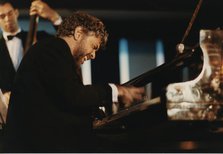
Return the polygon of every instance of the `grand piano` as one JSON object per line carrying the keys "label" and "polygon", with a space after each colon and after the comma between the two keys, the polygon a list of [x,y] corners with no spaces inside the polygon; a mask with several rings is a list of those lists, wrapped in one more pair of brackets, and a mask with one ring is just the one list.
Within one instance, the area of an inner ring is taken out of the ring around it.
{"label": "grand piano", "polygon": [[[223,58],[223,31],[218,29],[219,30],[200,30],[200,40],[199,45],[194,48],[184,49],[182,53],[178,54],[175,59],[143,74],[123,84],[125,85],[144,86],[151,82],[155,81],[158,77],[184,67],[196,61],[202,56],[202,69],[196,78],[192,80],[184,82],[172,83],[167,84],[163,89],[159,97],[156,97],[149,100],[145,98],[144,102],[137,102],[129,108],[121,108],[118,113],[112,115],[108,115],[96,118],[93,124],[95,133],[99,136],[107,138],[114,142],[114,147],[104,152],[223,152]],[[198,50],[200,50],[202,54],[198,54]]]}

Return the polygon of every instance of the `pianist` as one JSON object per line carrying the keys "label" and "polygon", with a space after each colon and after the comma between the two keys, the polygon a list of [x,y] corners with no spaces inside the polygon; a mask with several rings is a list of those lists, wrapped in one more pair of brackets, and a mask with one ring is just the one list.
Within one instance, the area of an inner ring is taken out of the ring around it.
{"label": "pianist", "polygon": [[106,142],[100,143],[92,133],[92,110],[97,107],[106,105],[112,107],[114,102],[121,100],[125,107],[129,107],[134,100],[141,100],[144,92],[144,88],[128,87],[113,84],[97,85],[90,85],[84,86],[79,75],[79,67],[87,60],[95,58],[96,52],[106,44],[108,35],[102,22],[97,18],[82,12],[75,12],[65,19],[58,30],[58,37],[40,41],[31,48],[22,61],[17,74],[11,96],[7,119],[6,134],[5,152],[97,152],[98,149],[103,148],[102,144]]}

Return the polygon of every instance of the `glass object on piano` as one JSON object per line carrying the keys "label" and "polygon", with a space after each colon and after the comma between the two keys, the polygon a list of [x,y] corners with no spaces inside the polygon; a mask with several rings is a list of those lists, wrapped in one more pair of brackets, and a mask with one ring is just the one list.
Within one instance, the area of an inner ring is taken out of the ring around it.
{"label": "glass object on piano", "polygon": [[167,96],[167,112],[169,120],[207,120],[211,121],[216,120],[223,120],[223,57],[222,59],[223,53],[223,30],[200,30],[200,46],[202,50],[203,54],[203,67],[201,72],[198,77],[193,80],[185,82],[169,84],[167,87],[166,98]]}

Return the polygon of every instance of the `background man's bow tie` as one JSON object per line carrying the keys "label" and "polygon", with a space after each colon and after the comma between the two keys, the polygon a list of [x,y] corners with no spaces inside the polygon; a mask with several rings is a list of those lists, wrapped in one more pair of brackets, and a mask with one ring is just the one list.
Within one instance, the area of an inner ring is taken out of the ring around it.
{"label": "background man's bow tie", "polygon": [[22,33],[20,32],[15,35],[9,35],[7,36],[8,40],[10,40],[14,38],[15,37],[21,38],[22,37]]}

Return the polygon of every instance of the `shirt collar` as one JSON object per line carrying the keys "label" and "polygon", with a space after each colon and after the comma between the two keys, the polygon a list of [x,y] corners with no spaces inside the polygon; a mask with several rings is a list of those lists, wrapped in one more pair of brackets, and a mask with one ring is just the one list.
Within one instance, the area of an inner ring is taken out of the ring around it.
{"label": "shirt collar", "polygon": [[11,33],[3,31],[3,37],[7,42],[8,40],[7,36],[10,35],[15,35],[20,32],[21,32],[21,28],[19,27],[17,31],[15,33]]}

